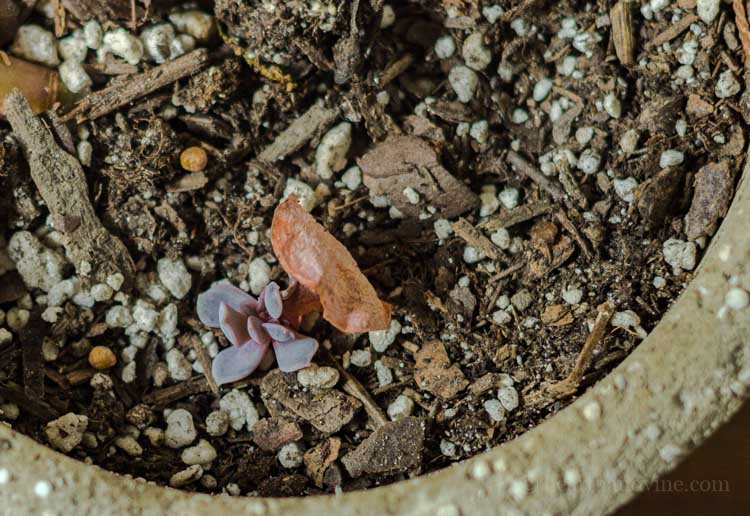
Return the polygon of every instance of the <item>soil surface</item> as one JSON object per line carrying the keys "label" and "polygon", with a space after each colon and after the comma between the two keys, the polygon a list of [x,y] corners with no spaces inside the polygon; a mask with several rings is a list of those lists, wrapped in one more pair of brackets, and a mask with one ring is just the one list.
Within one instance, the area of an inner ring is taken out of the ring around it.
{"label": "soil surface", "polygon": [[[289,496],[362,489],[434,471],[512,439],[553,415],[616,366],[646,336],[686,285],[729,205],[743,160],[750,105],[744,63],[750,52],[750,30],[742,1],[653,0],[649,2],[498,0],[351,1],[223,0],[178,6],[170,2],[36,2],[0,1],[16,7],[0,24],[19,31],[0,48],[0,76],[20,60],[59,70],[59,89],[31,92],[23,74],[0,77],[0,98],[19,85],[26,96],[38,95],[54,109],[35,117],[19,94],[4,98],[0,123],[0,421],[73,457],[127,475],[183,489],[232,495]],[[307,320],[304,330],[321,343],[312,367],[293,374],[272,368],[220,389],[203,373],[227,339],[198,321],[195,298],[222,278],[255,295],[272,279],[285,286],[290,282],[273,254],[269,231],[275,206],[291,194],[349,250],[382,299],[394,307],[390,330],[344,335],[320,318]],[[747,293],[736,288],[728,308],[747,300]],[[29,44],[29,25],[48,36]]]}

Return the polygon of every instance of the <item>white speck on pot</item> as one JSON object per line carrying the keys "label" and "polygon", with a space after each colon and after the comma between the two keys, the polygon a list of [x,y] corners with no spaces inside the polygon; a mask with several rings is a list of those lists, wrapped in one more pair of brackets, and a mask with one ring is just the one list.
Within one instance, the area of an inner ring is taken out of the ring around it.
{"label": "white speck on pot", "polygon": [[589,421],[593,421],[598,420],[601,415],[601,406],[598,401],[593,400],[585,404],[582,410],[582,413],[585,419]]}
{"label": "white speck on pot", "polygon": [[381,353],[385,352],[388,348],[395,340],[402,330],[402,324],[396,319],[392,319],[389,328],[386,330],[382,330],[370,331],[368,334],[369,340],[373,348],[376,352]]}
{"label": "white speck on pot", "polygon": [[57,66],[60,62],[58,57],[56,41],[54,35],[40,26],[33,24],[27,24],[18,28],[13,42],[9,49],[11,54],[24,59],[49,66]]}
{"label": "white speck on pot", "polygon": [[535,102],[539,103],[545,100],[548,96],[552,90],[553,86],[553,81],[549,78],[545,77],[536,82],[534,87],[532,95]]}
{"label": "white speck on pot", "polygon": [[389,385],[393,382],[393,374],[391,370],[384,364],[378,359],[374,364],[374,366],[379,385],[379,386],[383,387]]}
{"label": "white speck on pot", "polygon": [[622,105],[620,100],[615,94],[611,92],[606,95],[603,100],[603,105],[604,109],[610,117],[617,119],[621,118],[622,110]]}
{"label": "white speck on pot", "polygon": [[580,474],[577,469],[573,468],[567,468],[563,473],[563,480],[565,484],[569,487],[576,487],[580,482]]}
{"label": "white speck on pot", "polygon": [[459,509],[456,505],[450,504],[446,504],[448,505],[443,505],[436,509],[435,516],[462,516]]}
{"label": "white speck on pot", "polygon": [[322,138],[316,150],[315,159],[315,166],[318,177],[326,180],[330,178],[345,167],[347,162],[347,156],[352,140],[352,125],[348,122],[342,122],[329,130]]}
{"label": "white speck on pot", "polygon": [[10,475],[9,471],[5,468],[0,468],[0,485],[3,485],[8,483],[10,479]]}
{"label": "white speck on pot", "polygon": [[659,164],[661,168],[666,168],[678,165],[683,163],[684,159],[684,154],[680,151],[673,149],[669,149],[662,152],[660,159]]}
{"label": "white speck on pot", "polygon": [[305,182],[293,178],[289,178],[286,182],[282,197],[282,201],[292,195],[296,196],[301,206],[305,211],[310,212],[318,203],[318,199],[313,188]]}
{"label": "white speck on pot", "polygon": [[737,94],[741,90],[741,86],[734,73],[730,70],[725,70],[720,75],[715,86],[715,94],[719,99],[730,98]]}
{"label": "white speck on pot", "polygon": [[137,65],[143,57],[144,51],[143,45],[140,39],[130,33],[122,27],[104,33],[103,44],[100,48],[100,52],[106,53],[106,51],[110,51],[117,56],[122,58],[131,65]]}
{"label": "white speck on pot", "polygon": [[40,480],[35,483],[34,488],[34,492],[36,496],[42,498],[46,498],[52,492],[52,487],[51,483],[45,480]]}
{"label": "white speck on pot", "polygon": [[479,83],[479,78],[475,71],[464,65],[456,65],[449,71],[449,81],[460,102],[464,103],[468,103],[473,99]]}
{"label": "white speck on pot", "polygon": [[244,425],[250,432],[259,418],[258,413],[253,403],[247,393],[238,389],[234,389],[221,398],[219,406],[221,410],[227,412],[229,416],[230,426],[236,431],[241,431]]}
{"label": "white speck on pot", "polygon": [[157,272],[160,281],[175,298],[180,299],[184,298],[188,293],[192,285],[192,277],[187,269],[183,260],[179,258],[174,260],[165,257],[157,261]]}
{"label": "white speck on pot", "polygon": [[211,462],[216,459],[217,455],[216,449],[205,439],[200,439],[196,445],[184,449],[181,454],[181,461],[187,465],[194,465],[198,464],[203,466]]}
{"label": "white speck on pot", "polygon": [[519,396],[517,390],[512,386],[503,386],[498,389],[497,396],[506,411],[510,412],[516,409],[519,405]]}
{"label": "white speck on pot", "polygon": [[635,198],[635,193],[638,186],[638,183],[636,179],[632,177],[628,177],[623,179],[618,178],[613,181],[613,185],[616,193],[622,200],[628,203],[634,202]]}
{"label": "white speck on pot", "polygon": [[302,466],[304,457],[304,452],[301,446],[295,442],[284,445],[277,454],[277,458],[282,467],[289,469],[293,469]]}
{"label": "white speck on pot", "polygon": [[188,445],[194,441],[197,436],[197,432],[195,428],[192,415],[186,409],[176,409],[171,412],[166,419],[167,425],[164,435],[166,446],[172,448],[180,448]]}
{"label": "white speck on pot", "polygon": [[488,414],[492,420],[496,422],[502,422],[505,418],[505,410],[502,404],[499,400],[492,398],[493,399],[486,400],[483,404],[484,409]]}
{"label": "white speck on pot", "polygon": [[682,450],[679,446],[669,443],[662,447],[659,451],[660,456],[664,461],[669,463],[673,462],[683,454]]}
{"label": "white speck on pot", "polygon": [[750,294],[744,289],[738,287],[734,287],[729,289],[725,296],[725,305],[729,308],[735,310],[741,310],[746,308],[750,303]]}
{"label": "white speck on pot", "polygon": [[592,149],[589,148],[584,150],[581,154],[578,160],[577,167],[580,170],[585,174],[592,175],[599,171],[601,163],[601,155]]}
{"label": "white speck on pot", "polygon": [[465,62],[468,67],[478,71],[482,70],[488,66],[492,60],[492,52],[485,46],[483,41],[484,35],[482,32],[472,32],[464,41],[462,48],[462,54]]}
{"label": "white speck on pot", "polygon": [[394,421],[404,418],[412,414],[414,407],[414,403],[411,398],[401,393],[393,402],[391,402],[387,408],[387,413],[390,419]]}
{"label": "white speck on pot", "polygon": [[475,460],[471,468],[470,473],[473,478],[477,480],[482,480],[490,476],[491,472],[491,469],[487,462],[480,460]]}
{"label": "white speck on pot", "polygon": [[62,452],[67,453],[74,449],[80,443],[88,425],[88,419],[85,415],[80,415],[70,412],[48,423],[45,428],[45,434],[47,439],[52,447]]}
{"label": "white speck on pot", "polygon": [[455,54],[456,49],[456,45],[454,40],[452,36],[448,35],[445,35],[438,38],[434,44],[434,48],[436,56],[440,59],[447,59],[451,57]]}
{"label": "white speck on pot", "polygon": [[320,367],[314,364],[302,369],[297,372],[297,381],[303,386],[312,389],[331,389],[338,383],[339,377],[339,373],[336,368],[325,366]]}
{"label": "white speck on pot", "polygon": [[686,242],[678,239],[670,238],[664,242],[663,249],[663,255],[666,262],[674,268],[678,274],[680,269],[689,270],[693,270],[696,264],[696,245],[692,242]]}

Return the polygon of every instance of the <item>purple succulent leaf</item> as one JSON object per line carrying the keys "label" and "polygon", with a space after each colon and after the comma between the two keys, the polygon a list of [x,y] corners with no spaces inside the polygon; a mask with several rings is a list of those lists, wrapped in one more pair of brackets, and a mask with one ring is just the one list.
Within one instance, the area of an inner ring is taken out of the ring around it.
{"label": "purple succulent leaf", "polygon": [[260,292],[258,296],[257,305],[257,312],[260,314],[266,312],[265,299],[265,293],[266,287],[264,287]]}
{"label": "purple succulent leaf", "polygon": [[283,302],[279,286],[276,282],[271,282],[266,286],[263,297],[266,311],[272,319],[278,319],[281,317],[283,310]]}
{"label": "purple succulent leaf", "polygon": [[269,370],[273,365],[275,361],[275,355],[273,350],[271,346],[268,346],[265,354],[259,366],[259,369],[265,371]]}
{"label": "purple succulent leaf", "polygon": [[263,323],[263,327],[272,340],[284,343],[293,340],[297,338],[297,334],[293,331],[281,324],[277,323]]}
{"label": "purple succulent leaf", "polygon": [[206,291],[200,294],[197,299],[197,311],[199,318],[203,324],[211,328],[216,328],[220,327],[219,311],[220,305],[223,302],[236,311],[249,314],[254,313],[257,306],[257,301],[251,296],[242,290],[225,281],[223,281],[214,285]]}
{"label": "purple succulent leaf", "polygon": [[212,365],[212,374],[216,383],[220,385],[240,380],[250,375],[262,362],[269,348],[253,341],[249,341],[240,346],[231,346],[218,353],[214,359]]}
{"label": "purple succulent leaf", "polygon": [[227,304],[222,302],[219,309],[219,322],[221,330],[230,342],[235,346],[240,346],[251,339],[247,327],[247,322],[248,316],[240,312],[235,310]]}
{"label": "purple succulent leaf", "polygon": [[310,337],[300,335],[297,339],[287,342],[282,343],[278,342],[273,342],[273,346],[278,366],[281,371],[286,372],[293,372],[309,366],[314,355],[318,348],[318,341]]}
{"label": "purple succulent leaf", "polygon": [[255,316],[250,316],[247,320],[247,329],[249,334],[252,339],[264,345],[270,344],[272,338],[264,327],[263,321]]}

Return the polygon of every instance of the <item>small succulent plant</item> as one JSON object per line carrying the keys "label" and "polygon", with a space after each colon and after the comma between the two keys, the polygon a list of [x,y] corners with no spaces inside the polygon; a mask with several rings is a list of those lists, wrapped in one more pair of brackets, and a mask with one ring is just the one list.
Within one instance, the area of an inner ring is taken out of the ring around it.
{"label": "small succulent plant", "polygon": [[286,291],[282,293],[277,283],[271,282],[261,292],[257,299],[227,282],[220,282],[198,296],[197,311],[200,319],[207,327],[220,328],[232,345],[219,353],[212,363],[212,375],[219,385],[239,380],[249,375],[260,366],[270,367],[274,354],[279,368],[285,372],[292,372],[308,366],[318,347],[318,340],[296,333],[294,318],[285,317],[284,298],[289,298],[296,287],[295,283]]}

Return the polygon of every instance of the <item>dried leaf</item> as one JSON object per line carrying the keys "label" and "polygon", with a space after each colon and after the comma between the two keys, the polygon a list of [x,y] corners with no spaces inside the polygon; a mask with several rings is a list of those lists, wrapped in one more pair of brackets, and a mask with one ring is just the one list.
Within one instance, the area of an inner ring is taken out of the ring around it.
{"label": "dried leaf", "polygon": [[701,237],[713,235],[718,226],[719,219],[725,216],[729,207],[734,191],[734,182],[728,161],[723,161],[719,163],[710,163],[704,166],[695,176],[694,185],[695,191],[690,209],[686,217],[686,234],[691,241]]}
{"label": "dried leaf", "polygon": [[272,242],[273,248],[282,266],[295,280],[318,296],[323,309],[323,317],[339,330],[351,333],[387,329],[390,323],[390,305],[379,300],[374,288],[362,273],[348,250],[309,215],[299,204],[295,196],[291,196],[276,208],[272,224]]}

